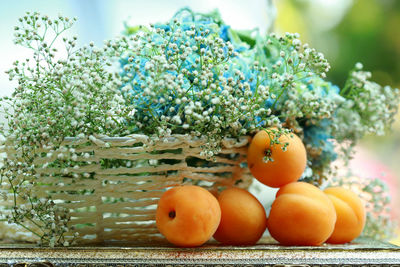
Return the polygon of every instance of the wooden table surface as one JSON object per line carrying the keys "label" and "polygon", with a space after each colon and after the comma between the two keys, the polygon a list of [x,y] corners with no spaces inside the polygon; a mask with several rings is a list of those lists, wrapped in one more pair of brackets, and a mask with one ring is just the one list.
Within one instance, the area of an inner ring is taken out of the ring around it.
{"label": "wooden table surface", "polygon": [[253,246],[245,246],[241,247],[223,246],[211,243],[198,248],[178,248],[166,245],[160,246],[143,245],[139,246],[116,245],[106,246],[58,248],[42,248],[27,244],[0,244],[0,266],[134,266],[239,266],[280,266],[284,265],[327,266],[339,266],[343,265],[350,266],[384,265],[400,267],[400,247],[385,243],[364,239],[359,240],[351,244],[343,245],[326,245],[315,247],[288,247],[280,246],[270,240],[266,239]]}

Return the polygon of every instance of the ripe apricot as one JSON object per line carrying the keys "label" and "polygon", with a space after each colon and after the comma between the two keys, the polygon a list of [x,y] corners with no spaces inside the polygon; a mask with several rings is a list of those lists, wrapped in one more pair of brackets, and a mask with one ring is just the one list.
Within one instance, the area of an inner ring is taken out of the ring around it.
{"label": "ripe apricot", "polygon": [[366,214],[364,205],[360,198],[356,194],[351,191],[341,187],[332,187],[324,190],[324,191],[333,203],[337,214],[337,218],[334,230],[332,234],[326,242],[334,244],[342,244],[347,243],[351,241],[360,235],[364,227],[366,218]]}
{"label": "ripe apricot", "polygon": [[[273,132],[270,130],[268,134],[264,129],[255,135],[250,144],[247,155],[248,167],[255,178],[265,185],[272,187],[281,187],[289,183],[297,181],[301,176],[305,169],[307,160],[306,151],[303,143],[299,137],[296,134],[282,135],[279,139],[280,144],[271,144],[271,140],[273,136]],[[288,143],[287,150],[284,152],[282,148],[284,143]],[[265,161],[266,155],[273,159],[273,161]]]}
{"label": "ripe apricot", "polygon": [[212,194],[202,187],[191,185],[185,185],[172,188],[165,192],[159,200],[156,212],[156,224],[158,229],[166,238],[172,244],[183,247],[191,247],[200,246],[211,238],[218,227],[221,216],[221,212],[218,201]]}
{"label": "ripe apricot", "polygon": [[277,192],[276,197],[271,207],[270,213],[267,222],[268,229],[272,237],[283,245],[319,245],[326,241],[332,233],[334,229],[336,218],[335,208],[329,198],[318,188],[310,184],[303,182],[294,182],[284,186]]}
{"label": "ripe apricot", "polygon": [[233,245],[253,245],[261,238],[266,228],[266,213],[261,203],[250,193],[244,189],[236,188],[230,188],[223,191],[218,198],[221,210],[221,221],[217,230],[213,237],[221,243]]}

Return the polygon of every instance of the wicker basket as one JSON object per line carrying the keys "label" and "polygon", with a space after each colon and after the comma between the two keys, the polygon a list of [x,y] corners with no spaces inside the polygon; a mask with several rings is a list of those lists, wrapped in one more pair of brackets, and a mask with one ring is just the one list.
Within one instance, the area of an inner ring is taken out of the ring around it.
{"label": "wicker basket", "polygon": [[[144,135],[132,135],[127,137],[109,138],[111,137],[67,138],[63,143],[64,151],[55,151],[49,159],[45,150],[37,151],[38,156],[35,161],[36,172],[42,174],[37,182],[41,184],[37,191],[38,196],[51,195],[56,204],[70,209],[71,223],[79,234],[77,244],[92,243],[101,243],[115,241],[133,242],[137,243],[160,242],[164,239],[159,233],[155,224],[155,212],[158,200],[166,188],[182,184],[195,184],[203,186],[211,191],[215,191],[219,188],[235,185],[246,187],[250,185],[252,177],[244,162],[246,158],[247,145],[249,141],[249,137],[243,137],[238,140],[228,139],[224,140],[222,150],[216,157],[216,161],[209,161],[200,155],[204,143],[202,139],[196,139],[183,135],[177,135],[156,141]],[[55,167],[53,163],[57,161],[60,153],[65,153],[65,147],[80,155],[72,160],[79,165],[71,170]],[[4,149],[8,157],[13,157],[14,153],[12,142],[6,142]],[[8,202],[1,205],[12,206],[11,197]],[[47,168],[43,168],[44,164],[50,164]]]}

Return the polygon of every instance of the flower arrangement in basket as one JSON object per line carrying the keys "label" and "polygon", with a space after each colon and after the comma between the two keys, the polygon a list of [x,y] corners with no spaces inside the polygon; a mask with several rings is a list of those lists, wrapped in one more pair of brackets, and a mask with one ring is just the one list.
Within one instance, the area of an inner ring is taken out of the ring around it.
{"label": "flower arrangement in basket", "polygon": [[[305,146],[308,161],[300,180],[319,186],[332,181],[336,171],[330,165],[336,158],[349,159],[353,147],[364,134],[382,134],[392,122],[398,106],[399,91],[369,81],[370,76],[358,63],[342,89],[324,80],[330,67],[323,55],[301,42],[298,35],[288,33],[281,37],[271,34],[263,36],[256,32],[238,32],[224,24],[217,13],[199,14],[183,8],[168,23],[126,28],[124,35],[105,42],[101,49],[91,44],[77,49],[75,37],[69,39],[61,35],[76,21],[61,16],[55,19],[35,13],[27,13],[15,28],[15,43],[33,50],[33,58],[16,62],[8,72],[10,79],[19,82],[13,95],[2,99],[1,105],[8,121],[1,128],[1,134],[5,137],[3,149],[7,153],[1,169],[2,215],[7,231],[14,240],[36,241],[51,246],[115,241],[142,242],[159,242],[163,239],[155,225],[155,213],[159,199],[166,189],[183,184],[192,184],[203,187],[215,193],[232,186],[247,188],[253,179],[247,166],[247,147],[253,135],[262,129],[272,134],[270,142],[279,144],[281,136],[297,135]],[[388,229],[386,221],[371,217],[366,224],[379,230]],[[64,43],[65,51],[57,51],[55,43]],[[266,153],[265,162],[273,161],[274,157]],[[291,146],[287,143],[281,143],[283,151]],[[376,198],[376,205],[382,205],[383,198]],[[372,231],[370,235],[377,235],[378,231]],[[365,193],[372,188],[365,186]]]}

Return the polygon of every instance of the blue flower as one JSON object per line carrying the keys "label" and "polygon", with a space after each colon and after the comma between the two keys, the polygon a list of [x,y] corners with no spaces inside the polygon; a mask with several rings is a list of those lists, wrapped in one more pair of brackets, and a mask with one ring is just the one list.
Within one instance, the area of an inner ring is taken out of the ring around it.
{"label": "blue flower", "polygon": [[313,91],[318,93],[321,98],[331,98],[335,96],[339,95],[340,88],[337,86],[318,77],[306,77],[308,78],[304,78],[304,82],[307,86],[308,90]]}
{"label": "blue flower", "polygon": [[220,38],[221,38],[225,41],[228,42],[226,41],[231,41],[231,38],[229,36],[229,32],[230,26],[226,25],[222,25],[224,26],[221,26],[219,34]]}
{"label": "blue flower", "polygon": [[329,132],[331,120],[325,119],[320,122],[319,126],[315,125],[304,127],[304,143],[309,144],[314,148],[321,149],[321,153],[318,157],[313,159],[313,166],[319,166],[328,164],[333,161],[337,159],[337,154],[334,150],[334,145],[331,141],[333,137]]}
{"label": "blue flower", "polygon": [[155,24],[154,26],[157,30],[157,28],[165,30],[167,32],[169,32],[171,29],[170,25],[160,24]]}

